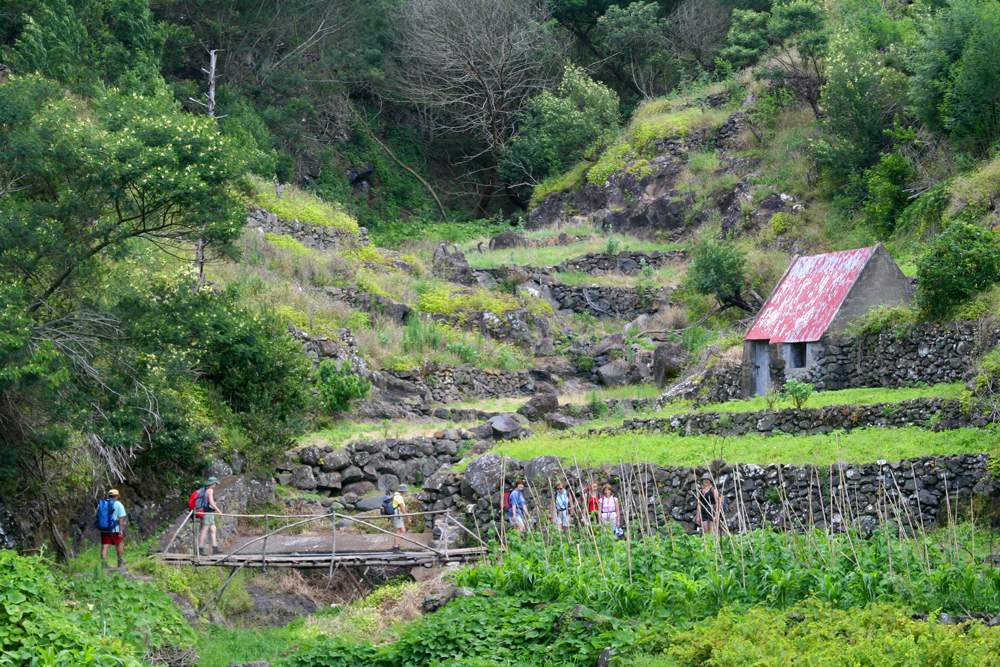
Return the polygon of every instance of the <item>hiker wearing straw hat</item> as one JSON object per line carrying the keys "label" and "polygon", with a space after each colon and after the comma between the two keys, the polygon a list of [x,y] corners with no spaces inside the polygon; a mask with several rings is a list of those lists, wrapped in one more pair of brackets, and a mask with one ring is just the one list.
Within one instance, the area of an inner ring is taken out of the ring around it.
{"label": "hiker wearing straw hat", "polygon": [[201,519],[202,527],[198,546],[200,554],[205,555],[204,548],[205,539],[207,534],[211,533],[212,554],[219,554],[223,552],[218,548],[217,538],[216,518],[213,513],[221,513],[221,511],[215,502],[214,495],[214,490],[220,481],[214,476],[208,479],[204,487],[204,493],[199,493],[204,499],[202,505],[204,509],[204,515]]}
{"label": "hiker wearing straw hat", "polygon": [[701,476],[701,488],[698,492],[697,506],[695,523],[700,525],[704,536],[716,534],[720,510],[720,495],[714,486],[711,474],[706,473]]}

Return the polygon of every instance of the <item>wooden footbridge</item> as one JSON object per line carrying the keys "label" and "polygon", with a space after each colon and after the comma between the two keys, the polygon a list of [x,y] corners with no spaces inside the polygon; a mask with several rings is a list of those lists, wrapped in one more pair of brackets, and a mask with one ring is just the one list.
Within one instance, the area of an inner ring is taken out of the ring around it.
{"label": "wooden footbridge", "polygon": [[[447,563],[461,563],[477,560],[489,551],[483,540],[452,517],[450,510],[410,513],[405,516],[440,518],[441,539],[434,541],[431,533],[410,533],[398,536],[386,528],[376,525],[371,521],[388,521],[389,517],[359,517],[332,512],[318,515],[258,515],[213,513],[217,520],[231,518],[238,524],[242,520],[264,521],[263,534],[255,537],[240,537],[238,532],[221,554],[199,554],[197,546],[200,530],[194,511],[189,512],[157,555],[161,562],[170,564],[217,567],[255,567],[328,568],[331,576],[338,567],[390,567],[437,566]],[[475,546],[460,548],[450,546],[452,535],[468,535]],[[342,523],[375,532],[365,534],[338,532],[337,525]],[[401,553],[392,551],[392,543],[397,536],[401,543]],[[284,523],[272,530],[274,523]],[[328,533],[324,524],[330,524]]]}

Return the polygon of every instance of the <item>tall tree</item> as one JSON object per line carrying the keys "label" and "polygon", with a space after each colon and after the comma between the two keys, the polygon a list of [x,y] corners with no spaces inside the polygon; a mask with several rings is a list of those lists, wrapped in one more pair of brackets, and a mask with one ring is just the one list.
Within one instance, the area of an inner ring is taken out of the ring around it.
{"label": "tall tree", "polygon": [[[496,160],[515,132],[519,116],[530,98],[551,87],[556,81],[566,47],[565,41],[549,24],[549,15],[543,6],[531,0],[407,0],[401,8],[393,74],[394,91],[399,97],[428,111],[438,131],[472,137],[478,144],[477,156],[490,152]],[[489,186],[479,208],[483,210],[492,190]]]}

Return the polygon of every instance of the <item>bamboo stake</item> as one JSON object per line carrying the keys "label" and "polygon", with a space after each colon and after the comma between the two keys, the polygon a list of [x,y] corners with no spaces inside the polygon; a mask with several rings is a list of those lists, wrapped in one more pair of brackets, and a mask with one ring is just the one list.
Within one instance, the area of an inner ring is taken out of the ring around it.
{"label": "bamboo stake", "polygon": [[337,516],[335,511],[331,518],[331,560],[329,573],[328,586],[332,583],[334,572],[334,563],[336,559],[336,530]]}

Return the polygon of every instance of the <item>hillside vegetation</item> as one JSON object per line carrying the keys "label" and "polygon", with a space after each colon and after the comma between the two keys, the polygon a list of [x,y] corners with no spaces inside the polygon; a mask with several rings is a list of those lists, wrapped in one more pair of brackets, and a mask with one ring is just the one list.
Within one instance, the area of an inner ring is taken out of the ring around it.
{"label": "hillside vegetation", "polygon": [[[592,465],[829,464],[991,452],[997,476],[1000,348],[990,350],[1000,308],[1000,5],[993,0],[565,0],[203,0],[10,0],[0,4],[0,547],[0,574],[0,665],[23,667],[182,665],[208,667],[265,658],[280,667],[464,667],[599,664],[626,667],[737,665],[995,665],[1000,647],[1000,578],[995,567],[997,507],[990,478],[961,481],[976,497],[947,495],[933,527],[910,515],[821,530],[769,520],[771,528],[714,537],[683,533],[677,515],[615,537],[577,524],[573,532],[535,530],[512,536],[503,521],[478,526],[499,503],[451,477],[440,494],[423,495],[434,473],[462,475],[475,451]],[[227,578],[220,568],[173,568],[155,559],[152,538],[206,476],[253,473],[292,484],[292,468],[325,481],[278,487],[263,513],[352,512],[409,477],[414,507],[447,507],[495,544],[485,562],[416,582],[362,577],[346,592],[297,574],[241,573],[215,604],[211,626],[183,616],[181,605],[201,607]],[[912,306],[873,311],[852,325],[850,336],[900,330],[915,322],[977,320],[975,341],[947,385],[856,388],[815,394],[805,382],[751,400],[708,403],[709,383],[739,363],[744,331],[795,256],[868,246],[883,242],[918,289]],[[595,433],[638,416],[746,412],[868,404],[941,397],[965,420],[928,419],[823,435],[757,434],[723,437],[642,432]],[[126,551],[132,579],[101,571],[90,525],[94,500],[112,487],[123,489],[136,525]],[[358,439],[396,442],[391,476],[369,456],[338,469],[304,463],[297,450],[331,453]],[[321,603],[317,612],[279,628],[252,611],[259,598],[303,595]],[[489,440],[485,416],[519,410],[538,417],[509,440]],[[432,614],[420,605],[453,584],[468,589]],[[479,393],[445,393],[460,372]],[[652,375],[660,353],[665,382],[678,380],[668,395]],[[522,410],[530,392],[554,412]],[[764,501],[786,521],[781,496]],[[401,460],[400,447],[433,451]],[[432,434],[420,447],[395,441]]]}

